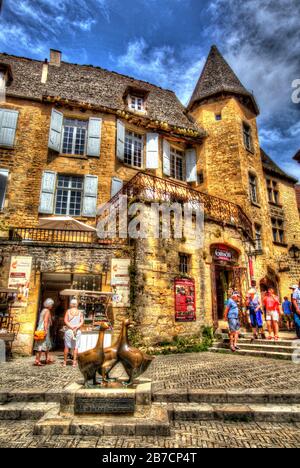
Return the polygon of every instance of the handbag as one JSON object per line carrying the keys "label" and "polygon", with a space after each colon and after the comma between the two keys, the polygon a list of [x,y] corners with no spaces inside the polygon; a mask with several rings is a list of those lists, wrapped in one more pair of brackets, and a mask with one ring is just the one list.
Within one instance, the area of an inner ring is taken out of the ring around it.
{"label": "handbag", "polygon": [[48,334],[44,331],[36,331],[34,335],[34,340],[38,342],[40,341],[44,341],[47,335]]}

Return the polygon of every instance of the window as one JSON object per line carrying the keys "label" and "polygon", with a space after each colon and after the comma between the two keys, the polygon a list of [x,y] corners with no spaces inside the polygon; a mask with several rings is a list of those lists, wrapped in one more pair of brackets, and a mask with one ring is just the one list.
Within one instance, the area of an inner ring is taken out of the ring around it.
{"label": "window", "polygon": [[220,114],[215,114],[215,120],[217,121],[221,121],[222,119],[222,114],[218,113]]}
{"label": "window", "polygon": [[197,177],[197,181],[198,185],[202,185],[204,182],[204,173],[205,172],[201,171],[199,173],[198,171]]}
{"label": "window", "polygon": [[6,192],[8,179],[9,171],[5,169],[0,169],[0,210],[3,210],[5,201]]}
{"label": "window", "polygon": [[136,167],[141,168],[143,165],[143,136],[139,134],[129,131],[125,131],[125,142],[124,159],[124,163]]}
{"label": "window", "polygon": [[188,274],[190,270],[190,255],[188,255],[180,253],[179,256],[179,270],[181,274]]}
{"label": "window", "polygon": [[5,100],[6,82],[6,80],[4,72],[0,71],[0,102],[6,101]]}
{"label": "window", "polygon": [[285,239],[284,222],[282,219],[276,218],[272,218],[272,225],[273,237],[273,241],[276,243],[283,244],[285,243]]}
{"label": "window", "polygon": [[250,192],[250,199],[252,202],[257,204],[259,202],[258,195],[258,187],[257,178],[254,174],[250,174],[249,176]]}
{"label": "window", "polygon": [[275,203],[273,204],[279,205],[279,200],[280,202],[278,183],[274,180],[269,179],[267,180],[267,184],[268,198],[270,203]]}
{"label": "window", "polygon": [[262,252],[263,249],[262,244],[262,228],[260,225],[256,224],[255,225],[255,247],[257,252]]}
{"label": "window", "polygon": [[171,165],[171,177],[178,180],[183,181],[187,178],[185,177],[184,162],[184,152],[171,147],[170,153]]}
{"label": "window", "polygon": [[84,178],[79,176],[74,176],[58,175],[57,184],[56,197],[55,214],[59,215],[80,216],[83,196]]}
{"label": "window", "polygon": [[128,98],[128,104],[130,109],[136,111],[143,111],[144,109],[144,99],[141,97],[130,95]]}
{"label": "window", "polygon": [[252,133],[251,128],[248,124],[244,123],[243,124],[243,132],[244,144],[246,149],[252,152],[253,150]]}
{"label": "window", "polygon": [[65,154],[80,155],[84,155],[86,151],[87,130],[88,126],[88,122],[86,121],[65,118],[63,126],[63,134],[62,153]]}

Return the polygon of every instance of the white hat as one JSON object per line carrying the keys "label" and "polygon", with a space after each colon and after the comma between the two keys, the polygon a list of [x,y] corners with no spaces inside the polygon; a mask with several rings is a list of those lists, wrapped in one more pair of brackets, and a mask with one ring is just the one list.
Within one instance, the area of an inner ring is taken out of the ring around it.
{"label": "white hat", "polygon": [[289,288],[293,290],[298,289],[298,285],[294,285]]}

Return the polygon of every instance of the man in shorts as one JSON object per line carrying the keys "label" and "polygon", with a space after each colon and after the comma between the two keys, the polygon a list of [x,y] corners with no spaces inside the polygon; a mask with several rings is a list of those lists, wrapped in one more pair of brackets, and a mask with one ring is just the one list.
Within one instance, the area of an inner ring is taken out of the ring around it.
{"label": "man in shorts", "polygon": [[279,323],[281,312],[280,307],[280,303],[279,298],[275,295],[275,291],[271,288],[270,288],[267,293],[264,299],[264,304],[266,312],[266,318],[268,331],[269,333],[268,340],[272,340],[272,333],[274,333],[274,340],[277,341],[279,340]]}
{"label": "man in shorts", "polygon": [[286,298],[285,296],[284,301],[282,304],[282,308],[284,315],[284,321],[286,325],[286,326],[289,331],[293,329],[293,312],[292,303],[287,296]]}
{"label": "man in shorts", "polygon": [[239,309],[238,305],[240,298],[240,294],[237,292],[233,292],[232,295],[227,304],[224,316],[224,320],[228,321],[230,338],[230,348],[232,352],[239,350],[238,345],[237,347],[238,342],[240,326],[239,315]]}

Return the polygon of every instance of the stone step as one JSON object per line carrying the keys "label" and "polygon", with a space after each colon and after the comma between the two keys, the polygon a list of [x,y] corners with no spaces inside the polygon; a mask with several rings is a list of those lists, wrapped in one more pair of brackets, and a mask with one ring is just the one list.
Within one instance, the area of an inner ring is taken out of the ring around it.
{"label": "stone step", "polygon": [[[293,361],[292,360],[292,356],[290,353],[270,352],[266,351],[248,350],[240,350],[233,353],[236,355],[253,357],[274,359],[285,360]],[[211,352],[227,354],[233,354],[231,350],[229,349],[218,347],[212,347],[208,349]]]}
{"label": "stone step", "polygon": [[0,389],[0,405],[6,403],[12,402],[29,403],[33,402],[38,403],[46,402],[47,403],[54,402],[58,403],[60,400],[62,391],[56,390],[51,390],[45,391],[42,389],[36,389],[24,390],[20,389],[10,390]]}
{"label": "stone step", "polygon": [[54,408],[58,408],[60,406],[55,403],[44,403],[36,402],[32,403],[22,402],[14,402],[12,403],[5,403],[0,406],[0,420],[38,420],[43,417],[46,413]]}
{"label": "stone step", "polygon": [[[261,340],[263,339],[254,340],[251,338],[240,338],[238,343],[249,344],[253,344],[257,345],[257,344],[261,345],[270,346],[281,346],[293,348],[294,345],[295,347],[295,341],[297,340],[280,340],[276,342],[273,340]],[[224,344],[225,343],[229,343],[230,341],[228,337],[227,337],[223,339]],[[216,343],[220,343],[220,341],[216,341]]]}
{"label": "stone step", "polygon": [[[241,341],[237,344],[241,350],[250,350],[280,353],[292,354],[295,350],[294,348],[287,346],[280,346],[277,342],[276,345],[273,341],[273,345],[261,344],[257,344],[257,342],[251,343],[245,343]],[[217,343],[213,346],[215,347],[223,349],[228,349],[229,345],[230,344],[222,343]]]}
{"label": "stone step", "polygon": [[227,403],[234,404],[239,403],[252,404],[287,404],[291,405],[296,404],[300,404],[300,391],[280,390],[249,389],[236,389],[232,390],[218,389],[192,389],[186,388],[184,389],[170,389],[157,391],[153,395],[153,401],[157,403],[212,403],[223,404]]}
{"label": "stone step", "polygon": [[300,405],[276,405],[266,404],[268,405],[256,404],[245,405],[239,404],[181,404],[179,403],[175,405],[169,405],[168,410],[170,419],[176,421],[204,421],[213,420],[232,421],[255,422],[276,422],[285,423],[300,422]]}
{"label": "stone step", "polygon": [[170,436],[170,425],[168,411],[166,405],[157,405],[153,404],[151,409],[138,408],[133,416],[123,415],[97,416],[82,416],[67,414],[61,415],[59,409],[50,410],[44,417],[35,424],[34,429],[34,434],[46,436],[55,435],[64,435],[95,436],[99,437],[104,436]]}

